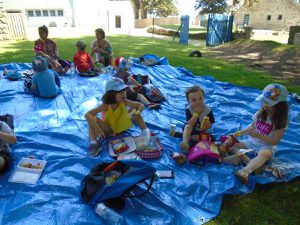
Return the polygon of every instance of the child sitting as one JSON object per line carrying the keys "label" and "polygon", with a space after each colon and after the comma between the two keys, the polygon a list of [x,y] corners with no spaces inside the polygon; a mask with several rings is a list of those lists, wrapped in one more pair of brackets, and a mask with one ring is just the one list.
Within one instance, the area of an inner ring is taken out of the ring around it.
{"label": "child sitting", "polygon": [[[97,156],[103,148],[97,143],[97,139],[102,139],[109,136],[118,134],[127,130],[132,127],[132,120],[136,122],[138,126],[142,129],[142,139],[143,143],[148,144],[150,137],[150,132],[145,123],[141,115],[142,110],[143,112],[144,106],[140,103],[131,101],[126,98],[126,94],[125,90],[127,87],[121,79],[114,77],[106,83],[105,90],[106,91],[102,98],[103,103],[97,107],[88,111],[85,115],[89,128],[89,136],[90,140],[89,153],[87,153],[91,156]],[[101,112],[106,114],[102,120],[98,119],[96,115]],[[131,119],[129,113],[129,111],[131,115]]]}
{"label": "child sitting", "polygon": [[[248,165],[246,167],[241,169],[236,172],[236,176],[244,183],[248,183],[248,176],[261,167],[273,156],[276,150],[276,146],[281,140],[288,125],[288,105],[287,100],[288,92],[286,88],[279,84],[269,84],[264,89],[262,94],[256,99],[262,102],[262,106],[258,112],[253,117],[252,123],[246,128],[233,134],[235,137],[239,137],[243,135],[248,135],[247,139],[240,141],[240,143],[235,144],[231,150],[235,153],[239,149],[252,149],[256,152],[256,156],[252,160],[244,154],[239,155],[239,162],[235,162],[236,164],[243,161]],[[225,157],[224,161],[226,161]]]}
{"label": "child sitting", "polygon": [[138,101],[146,105],[147,108],[151,109],[155,109],[160,107],[160,104],[154,103],[149,102],[144,95],[139,93],[134,90],[136,88],[140,88],[142,87],[131,75],[128,71],[130,68],[129,62],[123,58],[119,57],[115,60],[116,71],[117,70],[116,74],[113,76],[119,78],[123,80],[126,85],[129,85],[126,89],[126,94],[128,99],[132,101]]}
{"label": "child sitting", "polygon": [[95,30],[96,39],[92,42],[91,49],[92,49],[91,53],[92,57],[95,53],[96,55],[96,61],[101,63],[105,66],[107,66],[111,65],[112,61],[112,47],[111,43],[107,40],[105,38],[105,33],[103,29],[99,28]]}
{"label": "child sitting", "polygon": [[[206,131],[211,128],[212,125],[215,121],[212,110],[207,106],[205,105],[204,100],[204,91],[200,87],[196,86],[191,86],[193,87],[188,88],[186,92],[186,97],[189,104],[185,111],[186,115],[186,122],[184,127],[183,136],[183,140],[180,144],[180,148],[187,153],[189,150],[189,143],[192,135],[192,140],[198,143],[200,131]],[[203,124],[202,122],[205,117],[209,117]]]}
{"label": "child sitting", "polygon": [[98,70],[95,66],[92,58],[85,50],[86,46],[84,42],[82,40],[78,40],[76,44],[78,52],[74,55],[73,60],[75,67],[80,74],[91,75],[89,76],[96,75]]}
{"label": "child sitting", "polygon": [[34,72],[32,79],[32,81],[28,80],[24,83],[29,92],[39,97],[48,98],[56,97],[57,96],[59,92],[60,82],[59,78],[55,72],[49,69],[48,68],[48,60],[45,58],[41,56],[36,56],[33,60],[32,64],[32,68]]}
{"label": "child sitting", "polygon": [[1,121],[0,122],[0,174],[3,174],[8,171],[12,164],[12,157],[11,150],[9,146],[11,144],[15,144],[16,142],[16,136],[14,135],[12,130],[5,122]]}

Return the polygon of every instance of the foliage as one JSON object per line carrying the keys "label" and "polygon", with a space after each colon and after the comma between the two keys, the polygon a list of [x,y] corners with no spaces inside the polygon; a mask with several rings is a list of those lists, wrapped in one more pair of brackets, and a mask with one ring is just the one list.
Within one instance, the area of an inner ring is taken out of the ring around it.
{"label": "foliage", "polygon": [[196,0],[195,10],[200,9],[199,14],[202,15],[212,13],[218,13],[222,14],[222,13],[226,12],[227,6],[227,1],[225,0]]}
{"label": "foliage", "polygon": [[174,4],[173,0],[131,0],[131,2],[134,8],[135,18],[136,19],[142,18],[147,18],[147,13],[151,14],[153,13],[157,16],[168,17],[166,16],[174,15],[178,15],[178,10],[176,6]]}

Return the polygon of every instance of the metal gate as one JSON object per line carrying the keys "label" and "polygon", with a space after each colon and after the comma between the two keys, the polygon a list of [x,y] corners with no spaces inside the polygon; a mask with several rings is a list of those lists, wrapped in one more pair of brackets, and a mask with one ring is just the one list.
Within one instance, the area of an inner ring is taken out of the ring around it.
{"label": "metal gate", "polygon": [[5,16],[7,20],[8,33],[9,33],[10,40],[25,39],[26,39],[26,34],[25,25],[23,19],[22,13],[5,13]]}
{"label": "metal gate", "polygon": [[207,29],[206,47],[207,46],[215,46],[220,45],[226,42],[228,42],[232,40],[232,32],[233,20],[233,16],[229,16],[218,14],[209,14]]}

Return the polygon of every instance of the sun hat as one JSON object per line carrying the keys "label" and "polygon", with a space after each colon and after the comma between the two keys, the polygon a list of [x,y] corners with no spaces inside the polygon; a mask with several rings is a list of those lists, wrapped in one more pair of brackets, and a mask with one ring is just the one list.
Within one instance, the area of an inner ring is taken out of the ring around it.
{"label": "sun hat", "polygon": [[33,71],[38,72],[43,71],[48,69],[49,64],[48,60],[44,57],[40,56],[36,56],[36,58],[35,56],[32,62],[32,67]]}
{"label": "sun hat", "polygon": [[122,57],[117,57],[115,60],[115,66],[120,70],[129,70],[131,66],[129,61]]}
{"label": "sun hat", "polygon": [[115,77],[114,77],[106,83],[105,89],[106,93],[108,91],[115,91],[119,92],[119,91],[123,90],[128,87],[124,82],[122,79]]}
{"label": "sun hat", "polygon": [[84,41],[80,40],[76,42],[75,46],[79,47],[81,49],[85,49],[86,47],[86,43],[85,45]]}
{"label": "sun hat", "polygon": [[265,103],[270,106],[273,106],[280,102],[285,101],[287,100],[288,92],[288,90],[283,86],[279,84],[273,84],[275,83],[267,85],[263,90],[263,93],[255,99],[258,101],[264,102]]}

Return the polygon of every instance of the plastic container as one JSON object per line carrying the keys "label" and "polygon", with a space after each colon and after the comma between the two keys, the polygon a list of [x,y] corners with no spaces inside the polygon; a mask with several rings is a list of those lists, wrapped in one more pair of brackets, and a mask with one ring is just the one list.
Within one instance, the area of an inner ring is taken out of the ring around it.
{"label": "plastic container", "polygon": [[124,217],[119,214],[112,209],[108,207],[102,203],[98,203],[95,208],[95,212],[108,223],[112,225],[120,225],[124,223]]}
{"label": "plastic container", "polygon": [[22,160],[18,163],[17,167],[9,179],[9,182],[21,183],[30,184],[36,184],[38,181],[44,169],[46,164],[46,160],[41,160],[29,158],[22,158]]}

